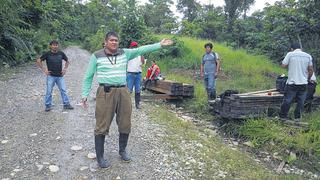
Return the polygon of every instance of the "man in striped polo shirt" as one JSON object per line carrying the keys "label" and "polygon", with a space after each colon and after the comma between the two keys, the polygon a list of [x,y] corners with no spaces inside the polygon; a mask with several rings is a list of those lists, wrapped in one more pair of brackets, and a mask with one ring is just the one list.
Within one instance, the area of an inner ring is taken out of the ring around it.
{"label": "man in striped polo shirt", "polygon": [[172,45],[173,41],[169,39],[164,39],[159,43],[143,46],[133,49],[118,49],[119,41],[117,33],[113,32],[106,33],[105,42],[105,48],[96,52],[91,56],[87,71],[83,82],[82,93],[82,103],[83,107],[87,108],[87,99],[91,87],[94,74],[96,74],[99,85],[96,96],[96,124],[94,132],[95,136],[95,148],[99,167],[104,168],[110,167],[110,164],[104,158],[104,147],[105,135],[109,133],[109,129],[114,116],[116,113],[116,120],[118,125],[119,137],[119,152],[121,159],[127,162],[131,162],[131,159],[126,152],[126,148],[128,140],[129,134],[131,131],[131,119],[132,107],[130,95],[126,86],[126,73],[128,61],[143,54],[157,50],[164,46]]}

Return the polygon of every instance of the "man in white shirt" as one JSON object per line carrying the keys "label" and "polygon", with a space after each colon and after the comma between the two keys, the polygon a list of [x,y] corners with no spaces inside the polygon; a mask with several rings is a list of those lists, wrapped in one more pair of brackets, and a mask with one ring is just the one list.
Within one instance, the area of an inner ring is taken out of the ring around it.
{"label": "man in white shirt", "polygon": [[[141,87],[140,89],[141,83],[141,78],[142,66],[145,62],[144,63],[144,58],[143,56],[139,56],[135,58],[128,62],[127,69],[127,85],[130,93],[134,92],[133,91],[133,87],[135,90],[135,107],[138,109],[140,109],[140,102],[141,98],[140,95]],[[130,43],[130,48],[134,48],[138,47],[138,43],[134,41]]]}
{"label": "man in white shirt", "polygon": [[282,103],[279,116],[283,119],[288,119],[288,112],[290,108],[292,102],[295,98],[297,102],[296,108],[294,112],[294,119],[298,121],[301,117],[301,112],[302,112],[307,93],[307,85],[311,78],[313,73],[313,69],[312,58],[309,54],[306,53],[301,50],[300,44],[296,43],[291,45],[291,52],[287,53],[283,61],[281,66],[284,68],[288,68],[288,79],[286,85],[283,102]]}

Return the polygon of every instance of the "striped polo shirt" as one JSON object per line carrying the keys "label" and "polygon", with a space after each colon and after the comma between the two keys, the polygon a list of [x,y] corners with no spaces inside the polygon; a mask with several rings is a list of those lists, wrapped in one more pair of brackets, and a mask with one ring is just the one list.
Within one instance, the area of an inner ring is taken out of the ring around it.
{"label": "striped polo shirt", "polygon": [[96,74],[97,80],[99,84],[120,85],[126,85],[126,77],[127,67],[128,61],[136,57],[144,54],[150,52],[160,49],[161,47],[160,43],[155,43],[155,44],[143,46],[133,49],[119,49],[115,54],[111,55],[107,55],[104,49],[97,51],[91,56],[87,70],[83,81],[82,92],[82,98],[86,98],[90,91],[94,75]]}

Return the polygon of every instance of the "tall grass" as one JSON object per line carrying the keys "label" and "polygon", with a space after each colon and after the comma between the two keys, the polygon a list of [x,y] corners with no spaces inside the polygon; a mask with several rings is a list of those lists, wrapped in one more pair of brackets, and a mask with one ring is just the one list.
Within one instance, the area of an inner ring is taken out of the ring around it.
{"label": "tall grass", "polygon": [[[221,93],[228,89],[238,90],[240,92],[244,92],[267,89],[275,88],[275,78],[270,76],[279,75],[286,72],[277,65],[272,63],[269,59],[263,56],[247,54],[244,50],[234,50],[221,44],[213,43],[214,45],[213,51],[219,54],[223,78],[218,78],[216,82],[217,94]],[[199,78],[199,71],[202,58],[205,52],[204,45],[210,41],[194,39],[186,37],[178,37],[184,44],[187,50],[183,57],[172,59],[169,58],[161,59],[158,63],[161,69],[162,73],[166,75],[167,79],[177,80],[194,84],[195,86],[195,99],[187,104],[196,112],[207,112],[207,96],[203,86],[203,82]],[[169,35],[159,35],[159,39],[166,37],[173,37]]]}
{"label": "tall grass", "polygon": [[[297,162],[301,165],[306,164],[303,160],[306,158],[312,161],[307,164],[312,170],[320,170],[320,165],[314,162],[320,161],[320,110],[303,116],[305,121],[310,123],[310,131],[301,131],[300,129],[290,128],[277,122],[264,119],[252,119],[248,120],[242,124],[236,125],[240,135],[245,138],[253,142],[257,148],[269,148],[269,150],[279,152],[287,162],[294,163],[295,160],[290,159],[287,154],[288,150],[297,152],[299,157]],[[287,70],[282,68],[277,64],[272,63],[266,56],[250,55],[243,50],[237,50],[227,47],[222,44],[214,43],[213,51],[220,55],[223,78],[218,78],[216,82],[217,93],[219,94],[228,89],[238,90],[240,92],[247,92],[275,88],[276,76],[282,74],[287,74]],[[185,102],[186,107],[196,113],[201,114],[208,113],[207,97],[202,80],[199,79],[195,70],[199,71],[201,60],[204,53],[204,44],[209,41],[204,40],[200,40],[184,37],[180,37],[184,44],[188,50],[182,57],[174,59],[164,59],[159,62],[162,72],[166,74],[167,79],[175,80],[180,82],[191,83],[195,85],[195,98]],[[317,86],[317,93],[319,96],[320,86]],[[168,37],[166,34],[158,38]],[[273,146],[269,146],[270,142]]]}

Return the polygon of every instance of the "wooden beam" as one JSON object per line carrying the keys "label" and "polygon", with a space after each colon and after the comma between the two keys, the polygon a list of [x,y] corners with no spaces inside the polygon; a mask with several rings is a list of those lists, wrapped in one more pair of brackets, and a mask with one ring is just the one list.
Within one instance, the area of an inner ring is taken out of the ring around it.
{"label": "wooden beam", "polygon": [[147,99],[180,99],[183,97],[179,96],[175,96],[164,94],[154,94],[150,95],[141,95],[141,98],[142,100]]}

